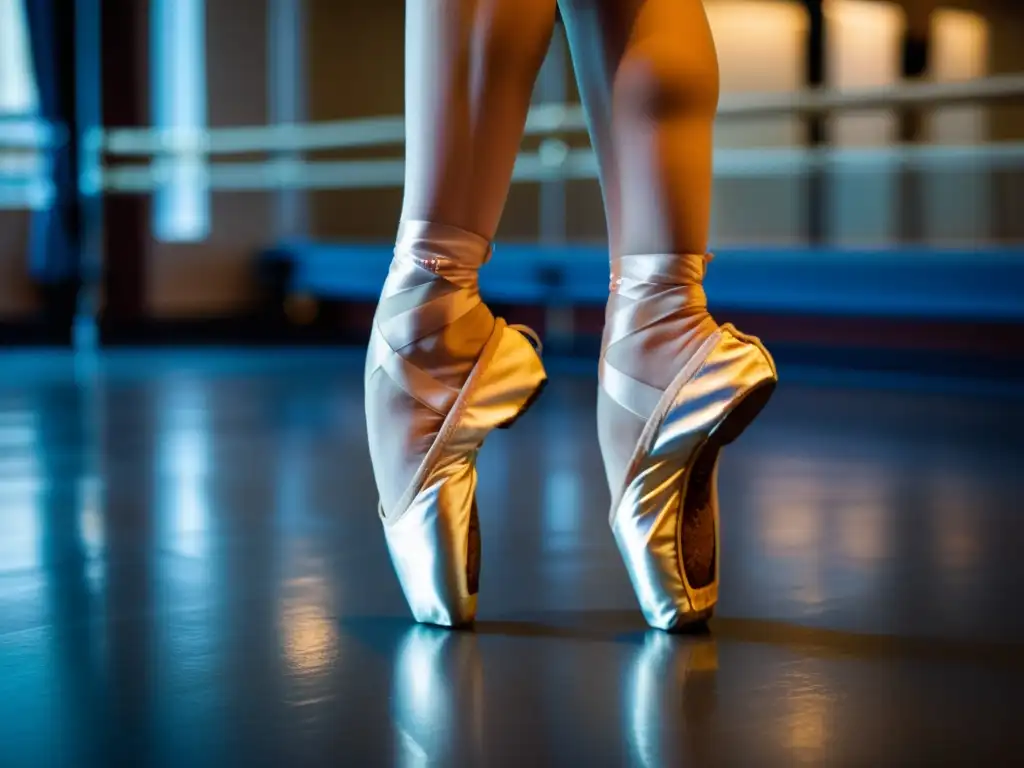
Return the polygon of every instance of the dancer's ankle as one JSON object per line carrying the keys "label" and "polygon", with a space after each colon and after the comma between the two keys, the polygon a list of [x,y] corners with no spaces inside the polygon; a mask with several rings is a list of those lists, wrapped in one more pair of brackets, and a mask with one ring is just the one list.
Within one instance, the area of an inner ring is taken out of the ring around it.
{"label": "dancer's ankle", "polygon": [[663,391],[717,325],[709,313],[702,284],[708,256],[656,254],[620,257],[612,261],[612,282],[607,315],[608,319],[603,348],[603,361],[631,378]]}
{"label": "dancer's ankle", "polygon": [[[464,382],[493,329],[494,317],[479,297],[478,270],[490,258],[491,244],[478,235],[450,225],[418,221],[403,221],[400,226],[385,292],[392,295],[378,309],[378,317],[386,317],[390,311],[388,301],[396,301],[395,308],[412,309],[403,315],[415,340],[399,352],[415,365],[429,371],[435,378],[456,389]],[[431,303],[443,296],[459,293],[458,301],[445,302],[448,311],[439,313],[430,308]]]}

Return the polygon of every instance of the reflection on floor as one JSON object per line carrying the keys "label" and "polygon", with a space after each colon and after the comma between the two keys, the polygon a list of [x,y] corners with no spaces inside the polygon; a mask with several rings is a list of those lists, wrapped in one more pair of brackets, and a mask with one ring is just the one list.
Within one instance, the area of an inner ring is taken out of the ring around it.
{"label": "reflection on floor", "polygon": [[708,634],[677,638],[645,632],[606,526],[607,498],[595,444],[593,379],[558,375],[537,407],[510,432],[494,435],[480,458],[484,564],[481,622],[473,634],[416,628],[408,620],[381,538],[365,443],[359,361],[333,353],[122,353],[89,367],[59,357],[4,356],[0,387],[0,766],[187,765],[594,765],[901,765],[924,760],[1004,764],[1024,746],[1018,702],[1024,679],[1024,557],[1024,462],[1024,401],[785,382],[760,422],[728,452],[722,472],[724,552],[721,612]]}

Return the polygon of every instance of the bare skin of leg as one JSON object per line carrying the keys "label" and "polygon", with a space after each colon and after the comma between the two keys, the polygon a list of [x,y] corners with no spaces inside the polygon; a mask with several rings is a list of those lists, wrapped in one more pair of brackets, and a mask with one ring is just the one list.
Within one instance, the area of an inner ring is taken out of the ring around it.
{"label": "bare skin of leg", "polygon": [[[410,0],[406,6],[406,60],[405,64],[406,164],[402,221],[419,221],[452,228],[452,238],[463,250],[486,249],[494,236],[505,204],[536,77],[548,49],[555,22],[556,0]],[[482,302],[443,330],[403,351],[404,357],[454,388],[461,387],[493,329],[494,317]]]}
{"label": "bare skin of leg", "polygon": [[461,389],[495,327],[495,318],[478,294],[476,272],[486,258],[504,206],[536,76],[549,45],[555,18],[555,0],[408,0],[406,10],[406,144],[405,197],[393,262],[376,312],[375,327],[391,329],[383,337],[394,353],[447,389],[444,402],[433,402],[430,408],[386,376],[377,378],[368,413],[375,418],[397,413],[408,428],[397,431],[375,426],[375,454],[388,480],[379,488],[386,510],[402,492],[402,481],[411,478],[437,433],[457,393]]}
{"label": "bare skin of leg", "polygon": [[555,22],[556,0],[409,0],[406,12],[406,123],[407,127],[405,192],[402,219],[435,222],[455,226],[492,241],[504,207],[536,77],[548,49]]}
{"label": "bare skin of leg", "polygon": [[706,250],[710,223],[713,123],[718,101],[719,81],[717,54],[701,0],[560,0],[578,82],[600,168],[612,255],[660,253],[702,253]]}
{"label": "bare skin of leg", "polygon": [[[416,618],[448,625],[466,621],[475,614],[480,548],[474,490],[476,476],[471,450],[503,414],[526,406],[523,400],[543,382],[543,368],[525,340],[498,323],[479,294],[478,271],[487,258],[504,207],[536,77],[548,49],[555,22],[556,0],[408,0],[406,7],[406,151],[404,203],[391,266],[376,311],[366,361],[364,385],[368,440],[382,516],[400,515],[419,504],[418,529],[403,528],[389,544]],[[489,355],[480,366],[486,394],[466,393],[465,384],[489,341],[495,355],[512,348],[503,368],[494,369],[495,359]],[[483,416],[456,412],[443,436],[441,429],[463,395],[463,403],[489,399]],[[465,534],[466,552],[456,553],[452,544]],[[418,487],[426,475],[432,478],[430,488]],[[450,568],[457,563],[466,571],[460,575]]]}
{"label": "bare skin of leg", "polygon": [[[678,264],[694,271],[693,280],[699,286],[710,228],[713,123],[720,89],[717,56],[702,0],[559,0],[582,98],[599,164],[614,275],[617,258],[647,254],[679,255]],[[663,392],[701,344],[717,327],[704,306],[693,302],[690,288],[648,285],[633,289],[629,299],[613,291],[609,303],[609,325],[619,309],[645,306],[635,327],[619,327],[613,340],[606,329],[604,359],[632,379]],[[646,420],[601,394],[598,411],[599,434],[610,484],[617,487]],[[684,513],[683,559],[692,582],[709,582],[713,574],[714,525],[709,502],[688,493]]]}

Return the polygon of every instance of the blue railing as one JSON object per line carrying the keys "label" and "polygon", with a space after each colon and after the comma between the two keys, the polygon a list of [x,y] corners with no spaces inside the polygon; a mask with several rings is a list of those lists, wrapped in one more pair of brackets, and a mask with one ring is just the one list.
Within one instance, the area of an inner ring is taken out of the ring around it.
{"label": "blue railing", "polygon": [[[705,284],[712,306],[755,312],[815,315],[897,317],[917,319],[960,319],[1024,322],[1024,247],[961,249],[910,248],[854,249],[788,248],[724,248],[715,252]],[[498,243],[492,260],[481,270],[481,292],[492,303],[587,306],[603,304],[607,298],[609,275],[607,250],[599,245],[546,246]],[[392,255],[389,244],[328,244],[292,243],[264,253],[265,263],[287,266],[289,291],[334,300],[373,301],[378,297]]]}

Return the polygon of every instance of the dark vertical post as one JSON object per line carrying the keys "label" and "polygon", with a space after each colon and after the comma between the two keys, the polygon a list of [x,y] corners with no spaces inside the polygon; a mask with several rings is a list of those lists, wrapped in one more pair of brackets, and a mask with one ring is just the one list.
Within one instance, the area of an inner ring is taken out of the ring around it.
{"label": "dark vertical post", "polygon": [[[102,0],[100,22],[102,51],[101,74],[101,111],[103,124],[107,129],[119,127],[139,127],[147,124],[148,63],[146,31],[149,27],[146,17],[149,4],[131,0]],[[148,248],[148,201],[141,195],[107,192],[103,207],[104,257],[103,280],[104,301],[100,324],[101,335],[107,338],[114,329],[125,330],[142,319],[146,290],[145,265]]]}
{"label": "dark vertical post", "polygon": [[[904,81],[914,81],[927,77],[930,40],[930,14],[921,2],[908,3],[907,23],[902,42],[901,76]],[[923,179],[919,169],[910,165],[905,165],[900,169],[899,186],[900,215],[898,225],[898,235],[901,242],[919,241],[924,236]],[[919,143],[924,139],[924,113],[919,107],[907,107],[900,110],[898,117],[898,139],[901,145],[907,146]]]}
{"label": "dark vertical post", "polygon": [[[809,20],[805,54],[806,62],[805,83],[808,88],[822,88],[826,81],[826,34],[822,0],[806,0]],[[828,190],[826,170],[816,164],[811,167],[807,181],[807,233],[810,244],[819,246],[827,239],[828,208]],[[827,143],[826,117],[822,115],[812,115],[807,118],[807,144],[814,151]]]}
{"label": "dark vertical post", "polygon": [[76,344],[84,343],[90,346],[95,345],[95,327],[101,290],[100,281],[102,265],[102,241],[101,134],[102,130],[101,75],[100,0],[75,0],[75,53],[76,103],[75,110],[79,142],[78,167],[78,188],[81,216],[80,239],[80,278],[81,284],[78,305],[76,331],[88,330],[88,338],[82,338],[80,332],[76,336]]}
{"label": "dark vertical post", "polygon": [[30,271],[42,297],[47,325],[60,337],[69,339],[79,283],[81,218],[77,188],[79,149],[79,132],[76,119],[75,32],[75,0],[34,0],[25,4],[33,66],[39,97],[39,115],[56,135],[56,141],[51,143],[47,160],[48,180],[53,192],[48,208],[34,213],[31,230],[30,253]]}

